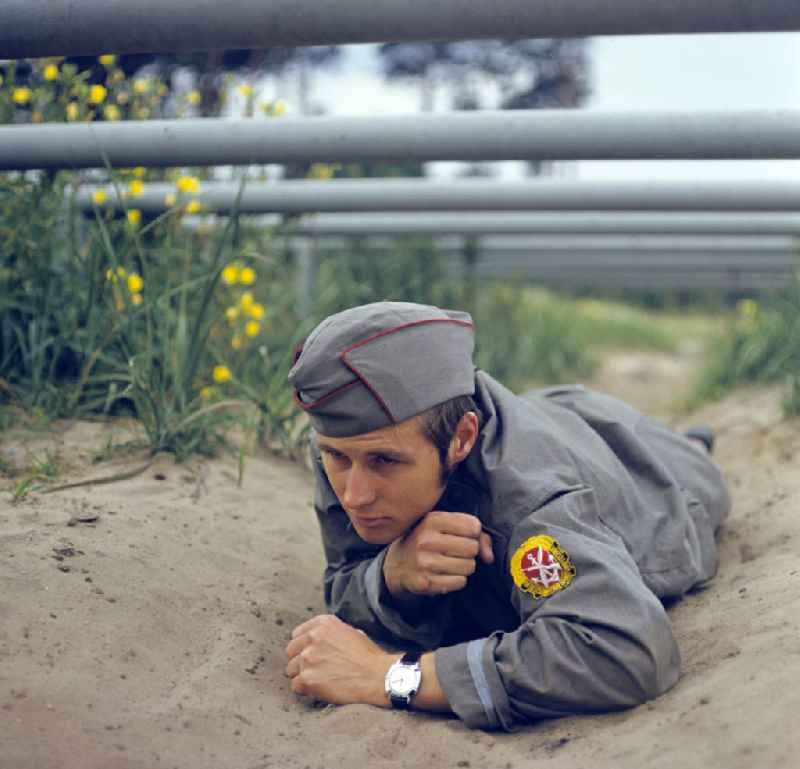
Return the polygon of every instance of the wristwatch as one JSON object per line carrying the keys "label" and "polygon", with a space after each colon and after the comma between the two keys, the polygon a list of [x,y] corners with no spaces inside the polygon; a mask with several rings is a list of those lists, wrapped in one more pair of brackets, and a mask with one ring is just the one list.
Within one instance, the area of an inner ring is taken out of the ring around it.
{"label": "wristwatch", "polygon": [[419,663],[421,652],[407,652],[399,660],[392,664],[385,676],[385,690],[390,700],[392,707],[398,709],[408,709],[413,695],[418,691],[421,681],[421,669]]}

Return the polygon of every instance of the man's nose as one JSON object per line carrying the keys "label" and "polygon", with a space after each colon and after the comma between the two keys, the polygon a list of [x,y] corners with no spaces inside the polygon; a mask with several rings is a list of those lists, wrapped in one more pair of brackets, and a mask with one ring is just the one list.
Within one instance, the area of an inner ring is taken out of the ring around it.
{"label": "man's nose", "polygon": [[374,502],[376,498],[375,488],[372,482],[369,471],[363,468],[353,465],[348,472],[344,495],[343,503],[346,508],[353,509],[365,508]]}

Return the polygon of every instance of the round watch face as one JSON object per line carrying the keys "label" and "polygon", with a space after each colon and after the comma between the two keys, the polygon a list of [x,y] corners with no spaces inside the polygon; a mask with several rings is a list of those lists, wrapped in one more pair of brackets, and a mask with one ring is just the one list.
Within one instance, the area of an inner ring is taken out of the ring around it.
{"label": "round watch face", "polygon": [[415,671],[411,669],[403,667],[399,667],[392,671],[389,681],[392,692],[400,696],[406,695],[416,688],[417,680],[417,675]]}

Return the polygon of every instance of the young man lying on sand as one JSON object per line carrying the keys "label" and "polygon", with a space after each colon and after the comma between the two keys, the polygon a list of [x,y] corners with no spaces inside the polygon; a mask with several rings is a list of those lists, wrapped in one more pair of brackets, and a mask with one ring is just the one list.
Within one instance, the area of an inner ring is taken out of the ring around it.
{"label": "young man lying on sand", "polygon": [[312,420],[316,478],[315,504],[326,554],[325,597],[331,615],[317,616],[295,628],[287,649],[292,690],[336,704],[367,703],[379,706],[453,712],[471,727],[508,729],[540,718],[612,710],[636,705],[667,691],[679,678],[680,656],[661,599],[679,596],[713,577],[717,564],[715,535],[730,506],[722,476],[702,446],[645,417],[616,399],[576,386],[553,388],[518,397],[472,364],[473,326],[469,314],[414,304],[384,302],[351,309],[325,319],[309,336],[289,376],[296,400]]}

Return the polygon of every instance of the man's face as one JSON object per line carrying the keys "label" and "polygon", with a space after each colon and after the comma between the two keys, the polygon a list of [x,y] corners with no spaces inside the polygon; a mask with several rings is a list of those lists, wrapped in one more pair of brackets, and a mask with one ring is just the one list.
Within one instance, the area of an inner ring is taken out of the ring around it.
{"label": "man's face", "polygon": [[318,436],[324,469],[334,491],[358,535],[370,544],[388,544],[404,534],[423,516],[432,510],[443,491],[441,463],[436,447],[423,435],[419,419],[411,418],[398,424],[356,436],[341,438]]}

